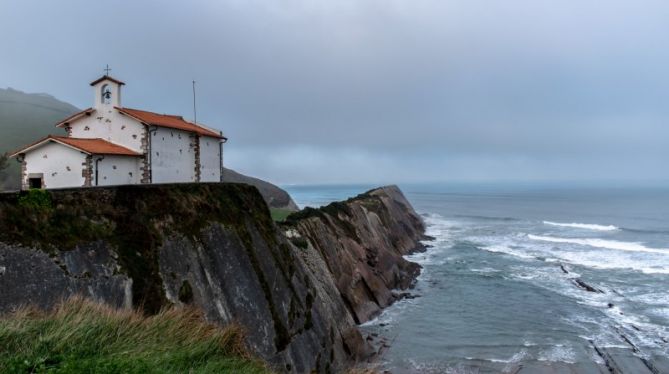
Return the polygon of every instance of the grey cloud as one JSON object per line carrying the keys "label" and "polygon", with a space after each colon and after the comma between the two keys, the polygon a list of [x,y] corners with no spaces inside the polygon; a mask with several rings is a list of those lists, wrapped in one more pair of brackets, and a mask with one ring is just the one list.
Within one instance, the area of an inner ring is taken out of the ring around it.
{"label": "grey cloud", "polygon": [[88,82],[109,62],[117,76],[127,82],[123,104],[162,112],[191,113],[190,80],[198,80],[198,120],[224,130],[231,140],[226,149],[228,165],[281,182],[365,182],[460,179],[575,179],[582,178],[669,179],[662,161],[668,159],[669,67],[669,3],[651,0],[632,1],[470,0],[269,1],[251,0],[168,2],[0,1],[0,38],[2,49],[0,84],[35,92],[47,92],[81,107],[89,105]]}

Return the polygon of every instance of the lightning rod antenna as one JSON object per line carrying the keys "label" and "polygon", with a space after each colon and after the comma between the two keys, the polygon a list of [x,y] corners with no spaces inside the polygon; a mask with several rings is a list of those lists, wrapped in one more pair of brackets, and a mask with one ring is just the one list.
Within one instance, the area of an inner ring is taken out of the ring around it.
{"label": "lightning rod antenna", "polygon": [[193,95],[193,102],[194,120],[195,124],[197,124],[197,120],[196,101],[196,88],[195,90],[196,81],[194,80],[192,81]]}

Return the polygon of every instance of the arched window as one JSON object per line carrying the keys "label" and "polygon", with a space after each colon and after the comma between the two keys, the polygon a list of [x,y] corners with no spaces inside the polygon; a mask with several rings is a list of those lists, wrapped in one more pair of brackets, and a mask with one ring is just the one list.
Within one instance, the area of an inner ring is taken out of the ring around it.
{"label": "arched window", "polygon": [[101,88],[101,102],[104,104],[110,104],[111,102],[112,92],[110,87],[108,84],[104,84]]}

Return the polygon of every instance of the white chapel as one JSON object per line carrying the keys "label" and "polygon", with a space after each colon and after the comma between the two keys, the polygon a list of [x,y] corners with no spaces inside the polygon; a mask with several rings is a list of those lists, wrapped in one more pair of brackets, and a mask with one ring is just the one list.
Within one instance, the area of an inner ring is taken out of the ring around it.
{"label": "white chapel", "polygon": [[94,94],[94,105],[59,122],[55,126],[66,130],[68,136],[48,136],[11,154],[21,162],[22,188],[58,188],[160,183],[217,182],[221,181],[223,162],[223,145],[228,139],[220,132],[186,120],[182,116],[161,114],[123,107],[121,101],[121,90],[125,83],[108,75],[104,75],[91,83]]}

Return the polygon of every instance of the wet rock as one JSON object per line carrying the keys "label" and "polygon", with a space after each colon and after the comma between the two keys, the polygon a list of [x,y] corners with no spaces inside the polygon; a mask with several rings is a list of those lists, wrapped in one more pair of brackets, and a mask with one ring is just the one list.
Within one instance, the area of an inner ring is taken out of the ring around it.
{"label": "wet rock", "polygon": [[409,293],[411,292],[393,292],[393,296],[397,302],[398,301],[404,299],[415,299],[419,297],[420,297],[420,295]]}
{"label": "wet rock", "polygon": [[363,340],[360,332],[356,327],[351,327],[342,334],[342,338],[346,348],[351,354],[353,358],[357,361],[361,361],[370,357],[375,354],[375,350],[368,342]]}
{"label": "wet rock", "polygon": [[604,361],[606,366],[611,373],[618,374],[656,374],[645,361],[634,354],[633,350],[624,348],[606,347],[608,348],[596,348],[597,353],[601,356]]}
{"label": "wet rock", "polygon": [[578,278],[574,280],[574,282],[578,287],[583,289],[589,292],[601,293],[605,293],[603,291],[592,286],[588,284],[579,278]]}

